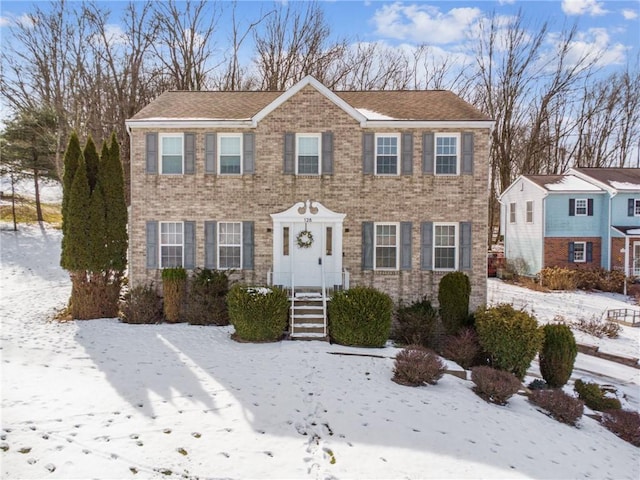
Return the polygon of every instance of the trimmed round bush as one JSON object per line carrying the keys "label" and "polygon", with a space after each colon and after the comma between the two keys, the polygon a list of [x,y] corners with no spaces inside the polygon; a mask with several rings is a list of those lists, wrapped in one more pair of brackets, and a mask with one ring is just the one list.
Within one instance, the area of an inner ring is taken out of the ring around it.
{"label": "trimmed round bush", "polygon": [[344,345],[368,347],[383,347],[390,335],[393,303],[388,295],[373,288],[358,286],[348,290],[336,292],[329,303],[329,330],[332,341]]}
{"label": "trimmed round bush", "polygon": [[121,317],[122,322],[133,324],[154,324],[162,322],[162,302],[153,285],[139,285],[134,287],[125,295],[123,300],[120,305]]}
{"label": "trimmed round bush", "polygon": [[427,384],[435,385],[440,378],[445,374],[446,366],[442,360],[432,351],[420,345],[409,345],[397,354],[395,360],[393,381],[402,385],[415,386],[419,386]]}
{"label": "trimmed round bush", "polygon": [[230,290],[227,296],[227,301],[230,320],[235,329],[235,338],[245,341],[258,342],[276,341],[281,339],[287,326],[289,306],[289,300],[285,291],[276,287],[250,287],[236,283]]}
{"label": "trimmed round bush", "polygon": [[500,405],[506,405],[510,397],[517,393],[520,387],[520,382],[516,376],[511,373],[486,366],[478,366],[472,368],[472,372],[471,379],[475,385],[473,391],[479,396],[488,402]]}
{"label": "trimmed round bush", "polygon": [[571,425],[575,425],[577,421],[581,418],[584,408],[584,402],[558,389],[539,389],[533,391],[528,399],[533,403],[548,411],[553,418],[563,423]]}
{"label": "trimmed round bush", "polygon": [[491,308],[481,307],[475,312],[475,324],[481,346],[490,355],[491,365],[495,368],[515,374],[521,381],[524,377],[527,370],[539,349],[543,339],[543,333],[534,317],[523,311],[518,311],[508,304],[501,304]]}
{"label": "trimmed round bush", "polygon": [[584,382],[579,379],[574,382],[574,389],[578,394],[579,398],[584,401],[587,407],[593,410],[598,411],[617,410],[621,409],[621,403],[617,398],[607,397],[605,396],[605,392],[599,384],[591,382]]}
{"label": "trimmed round bush", "polygon": [[543,327],[544,337],[543,344],[539,354],[539,362],[541,374],[549,386],[553,388],[559,388],[565,385],[569,379],[573,370],[574,364],[577,354],[577,347],[574,336],[571,330],[568,326],[560,324],[548,324]]}
{"label": "trimmed round bush", "polygon": [[462,272],[456,271],[445,274],[440,281],[438,289],[438,300],[441,320],[448,334],[455,335],[467,324],[469,316],[469,301],[471,290],[470,281],[467,275]]}
{"label": "trimmed round bush", "polygon": [[229,280],[227,272],[207,269],[198,269],[188,283],[186,304],[184,314],[185,319],[191,324],[198,325],[214,325],[223,326],[229,324],[229,318],[226,300],[226,296],[229,289]]}
{"label": "trimmed round bush", "polygon": [[438,312],[425,297],[422,300],[407,306],[400,306],[397,311],[396,322],[392,332],[392,338],[404,345],[418,344],[427,347],[433,343],[433,336],[438,318]]}
{"label": "trimmed round bush", "polygon": [[474,364],[480,352],[480,346],[477,334],[473,328],[465,328],[456,335],[451,335],[445,338],[442,353],[444,357],[454,361],[459,365],[466,370],[470,369]]}

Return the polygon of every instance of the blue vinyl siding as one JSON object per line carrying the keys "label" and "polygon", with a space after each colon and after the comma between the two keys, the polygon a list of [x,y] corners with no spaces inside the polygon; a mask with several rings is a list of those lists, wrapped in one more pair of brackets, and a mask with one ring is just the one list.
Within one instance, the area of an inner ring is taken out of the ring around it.
{"label": "blue vinyl siding", "polygon": [[612,200],[612,225],[619,226],[636,226],[640,227],[640,216],[628,216],[628,203],[629,199],[640,199],[640,192],[634,193],[627,193],[619,192]]}
{"label": "blue vinyl siding", "polygon": [[[545,237],[588,237],[605,236],[607,232],[607,219],[608,215],[607,200],[607,195],[597,194],[599,195],[579,193],[569,194],[564,193],[560,194],[549,194],[545,201]],[[585,199],[593,201],[593,215],[577,216],[569,216],[569,210],[570,199]]]}

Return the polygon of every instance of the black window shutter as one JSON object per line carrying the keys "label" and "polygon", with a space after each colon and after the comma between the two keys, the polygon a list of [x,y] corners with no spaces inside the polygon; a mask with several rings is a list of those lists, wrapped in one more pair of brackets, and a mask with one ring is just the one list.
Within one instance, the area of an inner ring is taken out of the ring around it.
{"label": "black window shutter", "polygon": [[412,222],[400,222],[400,243],[401,247],[400,258],[400,270],[412,270]]}
{"label": "black window shutter", "polygon": [[154,132],[146,133],[146,173],[151,174],[158,174],[158,134]]}
{"label": "black window shutter", "polygon": [[184,229],[184,263],[183,267],[186,269],[195,269],[195,221],[183,221]]}
{"label": "black window shutter", "polygon": [[158,221],[146,221],[146,267],[149,269],[157,269],[159,257],[158,250],[158,243],[159,239],[158,234]]}
{"label": "black window shutter", "polygon": [[184,166],[185,174],[195,174],[195,133],[184,133]]}
{"label": "black window shutter", "polygon": [[421,270],[432,270],[433,245],[433,222],[421,222]]}
{"label": "black window shutter", "polygon": [[217,235],[216,229],[217,225],[215,221],[205,221],[204,225],[205,227],[205,260],[204,264],[205,268],[211,269],[215,269],[216,267],[217,254],[216,250],[217,240],[216,233]]}
{"label": "black window shutter", "polygon": [[374,174],[375,152],[375,137],[373,133],[363,133],[362,141],[363,155],[363,174]]}
{"label": "black window shutter", "polygon": [[628,216],[634,216],[635,210],[635,199],[631,198],[632,199],[628,199]]}
{"label": "black window shutter", "polygon": [[283,168],[285,174],[295,174],[295,133],[284,133],[284,164]]}
{"label": "black window shutter", "polygon": [[575,216],[575,199],[571,198],[569,200],[569,216]]}
{"label": "black window shutter", "polygon": [[244,221],[242,224],[242,268],[248,270],[254,270],[254,221]]}
{"label": "black window shutter", "polygon": [[206,133],[205,136],[205,174],[216,174],[216,133]]}
{"label": "black window shutter", "polygon": [[472,222],[460,222],[460,243],[459,266],[460,270],[472,270]]}
{"label": "black window shutter", "polygon": [[362,222],[362,270],[373,270],[373,264],[374,254],[373,250],[374,238],[374,226],[373,222]]}
{"label": "black window shutter", "polygon": [[428,175],[434,175],[434,133],[423,133],[422,156],[422,173]]}
{"label": "black window shutter", "polygon": [[401,150],[402,154],[401,161],[401,173],[404,175],[412,175],[413,171],[413,134],[410,132],[404,132],[401,137]]}
{"label": "black window shutter", "polygon": [[593,216],[594,199],[588,199],[587,202],[587,215],[589,216]]}
{"label": "black window shutter", "polygon": [[474,134],[469,132],[463,132],[462,135],[462,174],[473,174],[474,152]]}
{"label": "black window shutter", "polygon": [[574,242],[569,242],[568,247],[568,259],[569,263],[574,263]]}
{"label": "black window shutter", "polygon": [[590,263],[593,262],[593,242],[587,242],[586,245],[586,262]]}
{"label": "black window shutter", "polygon": [[333,132],[327,131],[329,132],[323,132],[321,141],[322,145],[322,160],[321,173],[331,175],[333,174]]}
{"label": "black window shutter", "polygon": [[255,174],[255,134],[252,132],[248,132],[243,134],[243,174]]}

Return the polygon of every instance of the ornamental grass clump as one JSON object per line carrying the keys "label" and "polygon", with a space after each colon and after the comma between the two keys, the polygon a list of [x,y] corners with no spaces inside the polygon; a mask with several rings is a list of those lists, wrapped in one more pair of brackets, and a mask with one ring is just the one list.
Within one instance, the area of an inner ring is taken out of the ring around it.
{"label": "ornamental grass clump", "polygon": [[234,284],[227,295],[227,302],[230,321],[235,329],[234,338],[241,341],[258,342],[280,341],[287,326],[289,306],[289,300],[285,291],[276,287],[250,287],[240,284]]}
{"label": "ornamental grass clump", "polygon": [[549,412],[549,415],[560,422],[575,426],[577,422],[582,416],[584,408],[584,402],[566,393],[559,389],[539,389],[532,391],[529,397],[531,402]]}
{"label": "ornamental grass clump", "polygon": [[543,331],[539,328],[535,318],[524,311],[516,310],[509,304],[501,304],[491,308],[481,307],[475,312],[475,324],[481,346],[490,357],[491,366],[514,374],[522,381],[527,370],[542,344],[543,338]]}
{"label": "ornamental grass clump", "polygon": [[511,373],[486,366],[477,366],[472,368],[472,372],[471,379],[475,385],[473,391],[479,396],[488,402],[500,405],[506,405],[510,397],[517,393],[521,385],[519,379]]}
{"label": "ornamental grass clump", "polygon": [[344,345],[368,347],[383,347],[388,339],[390,334],[393,303],[388,295],[373,288],[358,286],[348,290],[336,292],[329,303],[329,329],[332,340],[337,343]]}
{"label": "ornamental grass clump", "polygon": [[187,279],[187,274],[185,269],[181,267],[167,268],[162,270],[163,291],[164,301],[164,316],[168,323],[175,323],[181,321],[182,308],[185,296],[186,283]]}
{"label": "ornamental grass clump", "polygon": [[397,311],[396,320],[392,335],[393,339],[404,345],[418,344],[427,347],[433,344],[433,337],[438,319],[438,312],[425,297],[421,300],[413,303],[407,306],[400,306]]}
{"label": "ornamental grass clump", "polygon": [[541,373],[547,384],[553,388],[559,388],[565,385],[569,379],[573,370],[574,364],[577,354],[577,347],[574,336],[571,330],[568,326],[560,324],[548,324],[543,327],[544,339],[542,347],[539,353],[539,363]]}
{"label": "ornamental grass clump", "polygon": [[392,380],[398,384],[410,386],[419,386],[427,384],[435,385],[439,379],[443,376],[446,370],[446,365],[433,351],[426,348],[421,345],[409,345],[396,355]]}

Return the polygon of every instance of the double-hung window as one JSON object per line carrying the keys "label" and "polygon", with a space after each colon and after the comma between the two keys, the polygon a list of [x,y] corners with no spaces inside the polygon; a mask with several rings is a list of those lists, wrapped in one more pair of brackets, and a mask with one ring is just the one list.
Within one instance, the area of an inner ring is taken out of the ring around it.
{"label": "double-hung window", "polygon": [[184,139],[182,134],[160,134],[160,142],[161,174],[183,174],[183,169],[184,157],[183,153]]}
{"label": "double-hung window", "polygon": [[634,208],[633,213],[634,211],[634,216],[640,216],[640,199],[634,199]]}
{"label": "double-hung window", "polygon": [[376,135],[376,144],[375,169],[376,175],[398,175],[400,134],[389,134],[387,135]]}
{"label": "double-hung window", "polygon": [[526,204],[526,223],[533,223],[533,201],[527,201]]}
{"label": "double-hung window", "polygon": [[586,262],[586,242],[573,242],[573,261],[577,263],[582,263]]}
{"label": "double-hung window", "polygon": [[160,268],[170,268],[183,266],[183,243],[184,238],[183,231],[183,222],[160,222]]}
{"label": "double-hung window", "polygon": [[575,202],[575,215],[578,216],[585,216],[588,214],[588,210],[587,206],[588,204],[587,199],[576,199]]}
{"label": "double-hung window", "polygon": [[375,223],[374,249],[375,253],[374,258],[374,269],[379,270],[397,270],[399,262],[399,247],[398,249],[399,225],[396,223]]}
{"label": "double-hung window", "polygon": [[435,134],[435,174],[440,175],[457,175],[459,172],[459,135],[455,134]]}
{"label": "double-hung window", "polygon": [[220,174],[242,174],[242,134],[218,134],[218,144],[219,160],[218,162]]}
{"label": "double-hung window", "polygon": [[321,162],[320,156],[321,148],[321,134],[296,134],[296,167],[298,175],[319,175]]}
{"label": "double-hung window", "polygon": [[516,223],[516,204],[517,203],[513,202],[509,204],[509,222],[513,224]]}
{"label": "double-hung window", "polygon": [[218,222],[218,265],[220,269],[240,269],[242,265],[242,222]]}
{"label": "double-hung window", "polygon": [[433,265],[435,270],[456,270],[458,253],[457,250],[457,232],[458,224],[454,223],[441,223],[439,224],[434,224],[434,228],[433,237],[434,241],[433,256]]}

